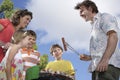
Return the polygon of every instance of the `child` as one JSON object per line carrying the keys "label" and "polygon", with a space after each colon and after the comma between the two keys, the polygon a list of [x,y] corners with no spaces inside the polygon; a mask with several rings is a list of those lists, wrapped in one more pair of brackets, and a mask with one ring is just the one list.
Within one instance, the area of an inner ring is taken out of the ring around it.
{"label": "child", "polygon": [[[1,79],[2,75],[0,73],[0,80],[18,80],[22,80],[23,67],[23,63],[22,56],[19,50],[20,48],[24,47],[29,44],[30,44],[30,36],[27,35],[27,31],[19,30],[16,32],[15,32],[12,38],[12,43],[14,44],[10,46],[6,53],[6,54],[1,63],[1,66],[3,64],[4,65],[4,69],[6,69],[6,77],[5,76],[2,78]],[[7,79],[5,78],[7,77]]]}
{"label": "child", "polygon": [[[50,48],[50,52],[55,59],[55,60],[48,63],[45,69],[46,70],[48,71],[49,70],[53,72],[57,72],[60,71],[58,72],[63,73],[70,76],[74,76],[75,72],[74,73],[74,69],[70,61],[64,60],[62,58],[63,50],[61,46],[57,44],[56,44],[52,45],[52,47]],[[59,78],[59,80],[60,80],[60,79]]]}
{"label": "child", "polygon": [[[37,51],[33,49],[33,47],[36,43],[36,33],[35,32],[31,30],[27,30],[27,32],[30,37],[29,41],[30,39],[30,45],[29,43],[26,47],[21,49],[22,56],[24,63],[24,69],[23,67],[24,71],[24,73],[23,74],[25,80],[26,72],[29,68],[33,68],[32,67],[37,65],[40,61],[40,53]],[[28,80],[28,78],[30,78],[32,77],[29,75],[28,77],[27,80]],[[33,71],[33,72],[31,73],[33,73],[37,71]],[[32,74],[30,73],[29,74]]]}

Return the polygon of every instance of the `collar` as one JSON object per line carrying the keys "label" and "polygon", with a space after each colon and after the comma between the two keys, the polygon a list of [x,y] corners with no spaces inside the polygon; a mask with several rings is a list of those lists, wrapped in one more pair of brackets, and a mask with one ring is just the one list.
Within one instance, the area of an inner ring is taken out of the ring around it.
{"label": "collar", "polygon": [[34,49],[22,48],[22,51],[27,52],[28,56],[29,55],[33,52],[34,52]]}
{"label": "collar", "polygon": [[100,18],[101,14],[99,11],[93,18],[93,21],[90,23],[92,24],[97,20]]}

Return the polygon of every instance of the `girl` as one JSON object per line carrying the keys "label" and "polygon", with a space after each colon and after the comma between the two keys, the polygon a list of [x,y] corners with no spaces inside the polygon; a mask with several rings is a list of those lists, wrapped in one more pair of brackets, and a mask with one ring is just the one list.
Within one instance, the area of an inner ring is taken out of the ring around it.
{"label": "girl", "polygon": [[[20,48],[27,46],[29,43],[30,45],[30,39],[29,41],[30,36],[27,35],[27,31],[19,30],[16,32],[15,32],[12,38],[12,41],[13,45],[11,45],[7,51],[5,56],[1,63],[1,65],[5,65],[2,67],[4,67],[2,71],[6,70],[6,75],[1,75],[0,73],[0,79],[1,80],[22,80],[23,67],[23,63],[22,56],[20,52]],[[2,76],[4,77],[2,78],[1,79]]]}

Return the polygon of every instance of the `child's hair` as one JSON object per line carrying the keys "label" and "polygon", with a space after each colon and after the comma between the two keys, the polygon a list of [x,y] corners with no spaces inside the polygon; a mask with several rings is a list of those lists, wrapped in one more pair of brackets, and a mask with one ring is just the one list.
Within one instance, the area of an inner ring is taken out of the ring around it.
{"label": "child's hair", "polygon": [[36,33],[32,30],[27,30],[27,35],[30,36],[37,38]]}
{"label": "child's hair", "polygon": [[19,30],[15,32],[12,37],[11,41],[13,44],[17,44],[23,39],[27,36],[28,36],[27,31],[23,30]]}
{"label": "child's hair", "polygon": [[62,47],[58,44],[53,44],[50,49],[50,53],[53,54],[53,51],[55,48],[59,48],[63,51]]}

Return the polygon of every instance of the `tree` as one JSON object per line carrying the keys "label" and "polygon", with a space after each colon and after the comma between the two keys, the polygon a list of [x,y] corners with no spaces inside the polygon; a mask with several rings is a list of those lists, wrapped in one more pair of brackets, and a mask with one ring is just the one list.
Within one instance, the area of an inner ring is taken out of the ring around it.
{"label": "tree", "polygon": [[3,1],[0,6],[0,12],[2,16],[0,17],[6,18],[10,18],[13,12],[15,11],[13,6],[14,6],[12,1],[10,0],[3,0]]}
{"label": "tree", "polygon": [[48,62],[48,56],[49,55],[45,54],[40,57],[40,61],[39,66],[40,66],[40,70],[45,69],[46,66]]}

